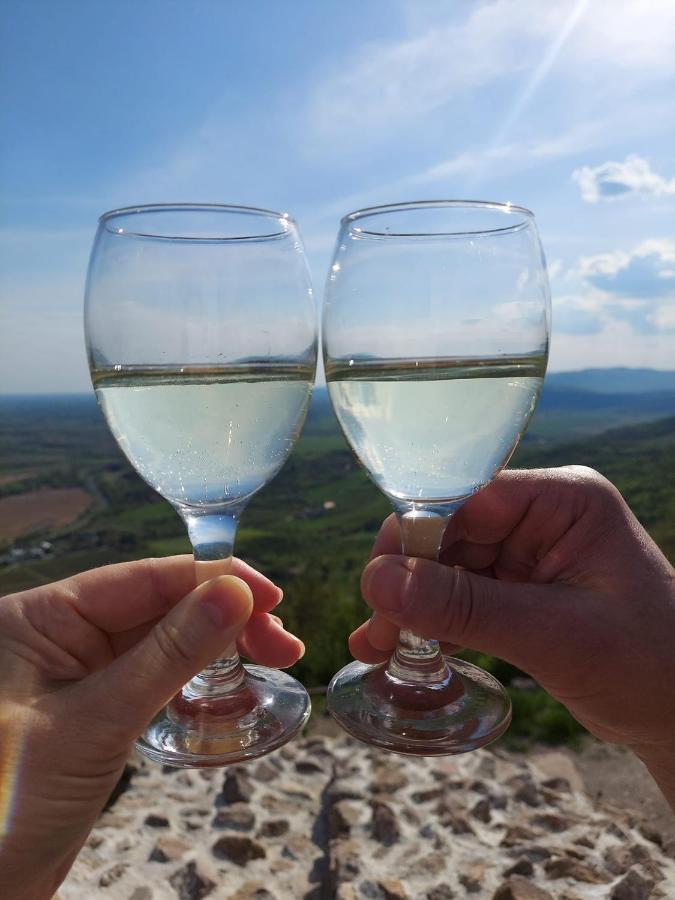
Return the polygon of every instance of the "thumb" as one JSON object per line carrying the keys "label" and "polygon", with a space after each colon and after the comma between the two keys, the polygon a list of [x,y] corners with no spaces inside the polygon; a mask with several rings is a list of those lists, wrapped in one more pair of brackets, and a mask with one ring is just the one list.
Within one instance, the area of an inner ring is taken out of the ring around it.
{"label": "thumb", "polygon": [[157,623],[145,638],[98,674],[102,683],[91,685],[94,699],[109,720],[134,736],[145,728],[150,719],[197,673],[221,654],[228,645],[233,643],[249,619],[253,608],[253,596],[248,585],[236,576],[226,575],[212,579],[198,586]]}
{"label": "thumb", "polygon": [[363,596],[370,607],[397,625],[425,638],[466,647],[499,657],[533,674],[540,669],[553,648],[558,647],[573,618],[569,603],[577,599],[575,590],[566,586],[504,582],[425,559],[393,555],[376,558],[365,568],[361,584]]}

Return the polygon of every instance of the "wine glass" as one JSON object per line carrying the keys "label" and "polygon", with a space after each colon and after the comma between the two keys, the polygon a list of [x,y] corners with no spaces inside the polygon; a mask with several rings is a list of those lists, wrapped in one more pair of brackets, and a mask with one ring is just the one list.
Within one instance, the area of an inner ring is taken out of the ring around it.
{"label": "wine glass", "polygon": [[[196,584],[230,570],[236,529],[241,512],[253,495],[279,471],[298,437],[308,406],[316,366],[316,322],[309,274],[296,223],[286,214],[239,206],[175,204],[124,208],[101,216],[89,263],[85,305],[85,329],[91,375],[98,402],[122,451],[141,476],[174,507],[186,525],[196,561]],[[307,720],[310,708],[308,694],[295,679],[279,671],[241,663],[233,644],[220,658],[195,677],[158,713],[136,745],[150,759],[182,768],[221,765],[260,756],[287,742]]]}
{"label": "wine glass", "polygon": [[[532,213],[515,205],[467,201],[427,201],[363,209],[343,218],[326,289],[323,325],[325,368],[330,398],[344,434],[369,476],[391,501],[400,526],[403,555],[436,560],[448,521],[466,499],[484,487],[509,460],[534,411],[545,373],[550,329],[550,300],[545,260]],[[498,681],[476,666],[441,654],[438,644],[402,629],[399,644],[388,664],[370,665],[355,662],[338,672],[328,688],[330,713],[353,736],[378,747],[413,755],[444,755],[468,751],[487,744],[505,731],[511,718],[510,699]]]}

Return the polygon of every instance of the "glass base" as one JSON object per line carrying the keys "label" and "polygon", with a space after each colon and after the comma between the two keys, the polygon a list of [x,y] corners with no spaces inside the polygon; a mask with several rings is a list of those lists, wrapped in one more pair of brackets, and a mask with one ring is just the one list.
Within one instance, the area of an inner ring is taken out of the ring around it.
{"label": "glass base", "polygon": [[333,679],[328,690],[328,707],[333,717],[352,736],[370,745],[401,754],[420,756],[439,756],[463,753],[485,746],[503,734],[511,721],[511,702],[503,686],[484,670],[465,661],[445,656],[449,676],[438,685],[417,684],[400,680],[388,673],[388,663],[371,665],[355,662],[342,669]]}
{"label": "glass base", "polygon": [[308,694],[298,681],[282,671],[246,664],[244,685],[232,695],[216,698],[189,699],[183,694],[178,694],[157,714],[136,744],[137,750],[154,761],[175,767],[192,768],[223,766],[260,757],[282,746],[295,736],[309,718],[311,706]]}

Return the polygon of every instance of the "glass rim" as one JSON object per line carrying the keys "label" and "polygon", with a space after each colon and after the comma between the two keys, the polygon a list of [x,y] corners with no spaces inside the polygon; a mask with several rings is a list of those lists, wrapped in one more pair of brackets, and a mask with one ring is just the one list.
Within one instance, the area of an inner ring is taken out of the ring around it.
{"label": "glass rim", "polygon": [[201,212],[238,214],[281,222],[297,229],[297,223],[291,215],[264,208],[232,204],[176,202],[178,203],[167,203],[143,204],[112,209],[100,215],[98,219],[99,226],[114,235],[175,241],[214,242],[259,241],[267,239],[275,239],[285,236],[290,232],[288,228],[257,234],[244,233],[233,235],[200,236],[196,235],[159,233],[149,230],[132,230],[111,228],[109,224],[116,219],[131,216],[166,212],[193,213]]}
{"label": "glass rim", "polygon": [[[527,208],[510,202],[456,199],[438,199],[432,200],[409,201],[363,208],[347,214],[341,219],[341,228],[349,228],[353,233],[366,236],[411,238],[418,237],[457,237],[475,235],[501,234],[518,231],[535,221],[534,213]],[[513,224],[495,227],[426,232],[422,231],[393,232],[351,227],[353,223],[371,217],[402,211],[408,211],[420,209],[472,209],[491,210],[506,215],[517,213],[525,218]]]}

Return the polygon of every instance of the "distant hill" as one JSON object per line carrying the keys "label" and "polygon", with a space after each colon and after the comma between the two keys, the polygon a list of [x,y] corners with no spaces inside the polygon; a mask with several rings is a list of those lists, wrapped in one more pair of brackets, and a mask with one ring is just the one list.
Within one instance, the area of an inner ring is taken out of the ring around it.
{"label": "distant hill", "polygon": [[572,372],[552,373],[547,375],[539,404],[528,434],[528,440],[536,439],[551,442],[600,433],[608,429],[675,415],[675,371],[663,371],[645,368],[614,367],[581,370]]}
{"label": "distant hill", "polygon": [[559,388],[568,388],[605,394],[629,394],[665,391],[675,392],[675,371],[663,371],[645,368],[612,367],[614,368],[597,368],[566,372],[557,372],[548,374],[546,380],[548,386]]}
{"label": "distant hill", "polygon": [[[559,465],[568,463],[570,454],[575,455],[575,462],[597,467],[599,461],[610,462],[612,467],[626,458],[634,459],[641,454],[654,458],[662,453],[667,454],[672,470],[672,460],[675,456],[675,415],[636,425],[606,430],[601,434],[579,441],[566,442],[546,449],[524,448],[517,453],[524,458],[536,455],[537,462],[548,465]],[[519,458],[519,463],[524,461]]]}
{"label": "distant hill", "polygon": [[539,403],[539,410],[581,411],[592,410],[634,410],[641,413],[648,414],[650,418],[675,414],[675,390],[660,390],[645,392],[598,392],[560,385],[547,379]]}
{"label": "distant hill", "polygon": [[593,369],[567,373],[554,373],[547,375],[542,394],[526,439],[553,442],[600,433],[608,429],[675,415],[675,372],[661,372],[657,370],[616,368],[612,369]]}

